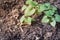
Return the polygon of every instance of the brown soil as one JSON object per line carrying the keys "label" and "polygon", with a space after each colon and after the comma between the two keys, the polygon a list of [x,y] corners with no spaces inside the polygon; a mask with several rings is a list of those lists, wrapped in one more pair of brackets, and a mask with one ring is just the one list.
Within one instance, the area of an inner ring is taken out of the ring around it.
{"label": "brown soil", "polygon": [[[27,26],[23,26],[21,30],[21,26],[18,24],[20,24],[19,21],[20,17],[23,15],[21,11],[21,7],[22,7],[26,0],[0,0],[0,40],[60,40],[60,24],[59,26],[60,23],[57,23],[56,27],[54,28],[49,25],[45,24],[46,25],[42,25],[39,21],[38,19],[37,22],[33,23],[33,25]],[[60,12],[60,0],[54,0],[56,1],[52,0],[47,1],[49,0],[34,0],[40,3],[49,2],[58,8],[59,15],[60,14],[59,10]],[[40,18],[42,17],[39,17],[36,19]],[[23,32],[21,31],[23,28]]]}

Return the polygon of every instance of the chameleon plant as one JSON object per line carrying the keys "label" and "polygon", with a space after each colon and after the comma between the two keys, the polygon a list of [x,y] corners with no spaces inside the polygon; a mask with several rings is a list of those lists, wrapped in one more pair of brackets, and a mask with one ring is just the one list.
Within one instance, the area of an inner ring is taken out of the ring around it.
{"label": "chameleon plant", "polygon": [[21,23],[30,25],[32,21],[36,20],[35,19],[31,17],[35,15],[35,14],[38,15],[39,14],[38,10],[39,6],[38,8],[39,4],[35,1],[31,0],[27,0],[26,3],[27,4],[22,7],[22,11],[24,11],[24,15],[21,17],[20,21]]}
{"label": "chameleon plant", "polygon": [[43,12],[44,15],[41,21],[43,25],[43,23],[45,23],[49,24],[54,27],[55,27],[56,23],[56,22],[60,22],[60,18],[59,20],[60,16],[57,11],[57,8],[49,3],[45,3],[39,4],[35,1],[31,0],[27,0],[25,5],[23,5],[22,10],[24,13],[22,17],[20,19],[20,23],[22,24],[26,24],[31,25],[32,21],[37,20],[35,19],[31,16],[37,15],[37,16],[42,14]]}
{"label": "chameleon plant", "polygon": [[47,9],[44,11],[43,11],[44,13],[44,17],[42,19],[42,23],[48,23],[52,26],[55,27],[56,23],[56,22],[60,22],[60,18],[59,20],[60,16],[57,11],[57,8],[49,3],[45,3],[44,5],[45,5]]}

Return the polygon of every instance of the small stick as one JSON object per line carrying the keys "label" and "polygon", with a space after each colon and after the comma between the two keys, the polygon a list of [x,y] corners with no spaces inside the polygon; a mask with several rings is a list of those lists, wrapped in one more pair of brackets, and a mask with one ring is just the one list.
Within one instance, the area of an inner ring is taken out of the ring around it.
{"label": "small stick", "polygon": [[20,28],[22,33],[23,32],[24,32],[21,26]]}
{"label": "small stick", "polygon": [[19,27],[22,33],[23,32],[24,32],[21,26],[21,25],[23,25],[19,23],[16,25],[19,25],[21,27]]}
{"label": "small stick", "polygon": [[20,25],[21,32],[24,32],[21,26],[22,26],[22,22]]}

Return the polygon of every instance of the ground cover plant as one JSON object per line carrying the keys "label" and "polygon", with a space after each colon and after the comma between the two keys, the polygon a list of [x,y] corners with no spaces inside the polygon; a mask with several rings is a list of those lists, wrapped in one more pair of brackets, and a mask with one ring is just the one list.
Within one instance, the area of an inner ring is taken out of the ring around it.
{"label": "ground cover plant", "polygon": [[[49,3],[38,4],[36,1],[31,0],[27,0],[25,5],[23,5],[22,10],[23,12],[24,10],[24,15],[22,16],[20,20],[21,24],[26,24],[31,25],[32,21],[33,21],[37,19],[34,19],[35,17],[40,15],[43,14],[44,14],[44,15],[41,21],[43,24],[45,23],[49,24],[54,27],[56,26],[56,22],[60,22],[60,18],[59,20],[60,16],[57,11],[57,8]],[[33,16],[36,15],[34,18],[31,16]]]}
{"label": "ground cover plant", "polygon": [[0,40],[60,40],[60,0],[0,0]]}

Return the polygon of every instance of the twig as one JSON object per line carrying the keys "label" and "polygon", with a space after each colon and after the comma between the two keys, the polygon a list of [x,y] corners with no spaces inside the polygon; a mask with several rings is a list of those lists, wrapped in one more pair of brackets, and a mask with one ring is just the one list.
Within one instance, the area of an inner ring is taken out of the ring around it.
{"label": "twig", "polygon": [[19,23],[16,25],[19,25],[21,27],[19,27],[22,33],[23,32],[24,32],[21,26],[21,25],[23,25]]}

